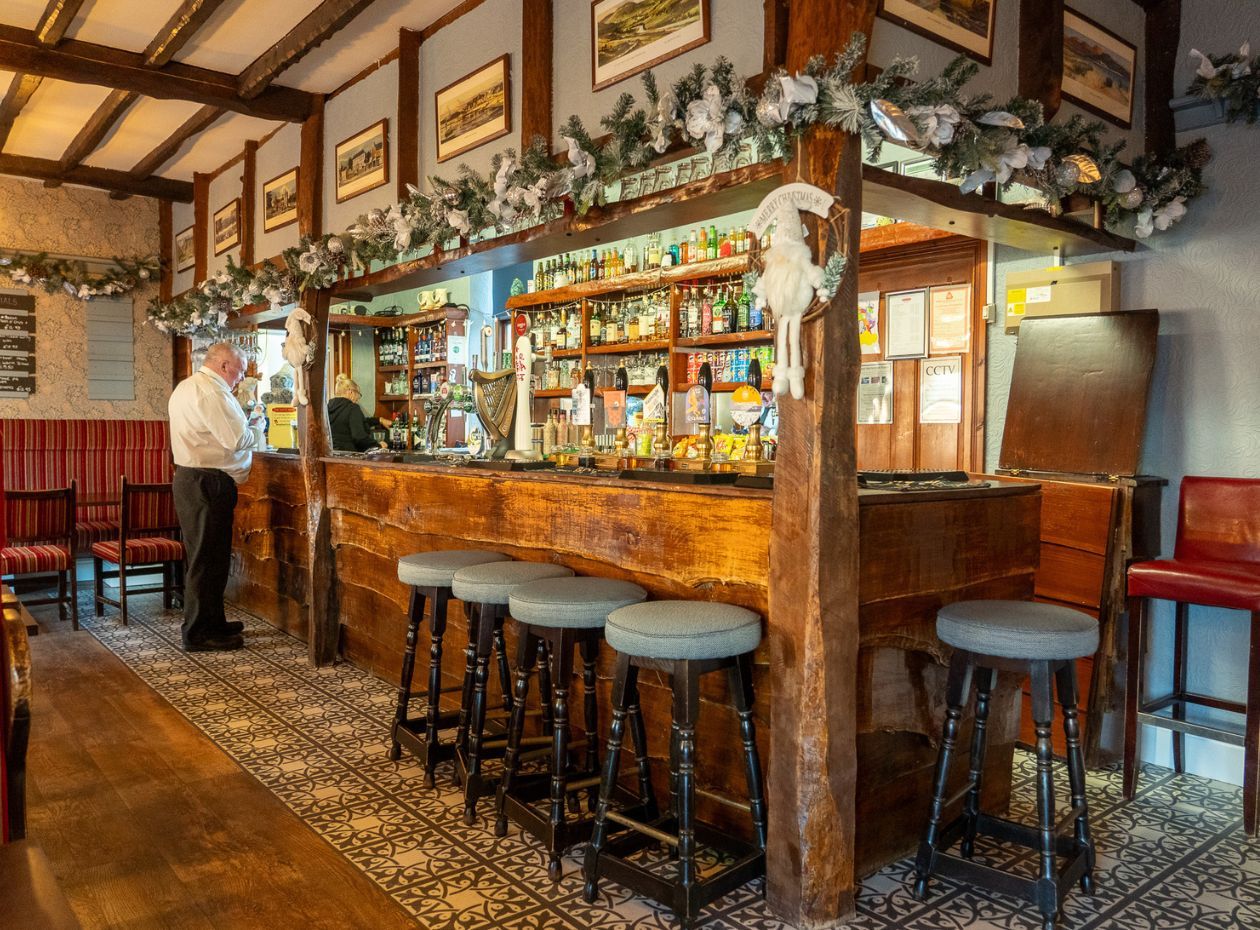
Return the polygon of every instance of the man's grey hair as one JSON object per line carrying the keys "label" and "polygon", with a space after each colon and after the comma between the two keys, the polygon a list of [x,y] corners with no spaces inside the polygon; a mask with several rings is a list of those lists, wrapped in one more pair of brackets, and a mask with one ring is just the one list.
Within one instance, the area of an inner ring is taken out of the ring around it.
{"label": "man's grey hair", "polygon": [[230,356],[243,364],[247,362],[245,354],[239,346],[229,342],[220,342],[212,345],[207,349],[204,364],[210,366],[226,361]]}

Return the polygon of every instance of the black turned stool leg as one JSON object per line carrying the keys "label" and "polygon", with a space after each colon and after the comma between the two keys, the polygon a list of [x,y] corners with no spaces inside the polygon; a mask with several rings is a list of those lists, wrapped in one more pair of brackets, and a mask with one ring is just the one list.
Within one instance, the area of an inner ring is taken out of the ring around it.
{"label": "black turned stool leg", "polygon": [[975,673],[976,695],[976,708],[973,729],[969,777],[970,785],[964,804],[965,826],[960,851],[962,856],[969,859],[973,857],[981,800],[987,739],[987,720],[989,712],[991,694],[996,685],[996,670],[989,668],[978,667]]}
{"label": "black turned stool leg", "polygon": [[934,780],[933,797],[928,824],[916,858],[916,880],[913,895],[920,900],[925,899],[931,874],[934,870],[945,805],[950,762],[959,731],[963,708],[969,693],[974,664],[970,654],[955,650],[950,666],[947,687],[945,720]]}
{"label": "black turned stool leg", "polygon": [[631,667],[629,655],[618,653],[616,663],[611,697],[612,713],[603,771],[591,840],[587,850],[584,865],[584,883],[583,898],[588,903],[594,903],[598,894],[599,859],[607,840],[607,815],[611,798],[617,779],[622,740],[625,726],[627,702],[626,697],[627,683]]}
{"label": "black turned stool leg", "polygon": [[104,593],[103,563],[101,558],[93,556],[94,576],[93,580],[94,590],[94,615],[101,618],[104,614],[104,605],[103,601]]}
{"label": "black turned stool leg", "polygon": [[1054,930],[1058,911],[1058,876],[1056,863],[1055,802],[1053,779],[1053,748],[1052,744],[1053,700],[1050,663],[1046,661],[1033,661],[1031,665],[1031,691],[1032,713],[1036,737],[1038,829],[1040,864],[1035,897],[1043,918],[1043,930]]}
{"label": "black turned stool leg", "polygon": [[552,736],[554,731],[553,708],[553,685],[551,672],[552,652],[552,643],[544,637],[540,642],[540,650],[538,660],[538,668],[540,699],[540,716],[543,735]]}
{"label": "black turned stool leg", "polygon": [[[599,773],[598,740],[598,714],[596,665],[599,649],[600,635],[588,633],[581,641],[579,646],[583,664],[584,727],[586,740],[584,754],[583,771],[589,775]],[[629,709],[631,732],[638,750],[638,739],[635,724],[636,718],[641,722],[636,698]],[[587,809],[593,811],[597,802],[597,787],[587,791]]]}
{"label": "black turned stool leg", "polygon": [[[1170,707],[1173,720],[1186,721],[1186,704],[1184,697],[1187,692],[1188,626],[1189,604],[1182,602],[1175,602],[1173,681],[1173,693],[1176,699]],[[1172,731],[1172,744],[1173,769],[1176,774],[1184,774],[1184,733],[1180,731]]]}
{"label": "black turned stool leg", "polygon": [[757,846],[764,851],[766,847],[767,828],[762,769],[756,743],[753,711],[752,654],[745,654],[736,658],[728,673],[732,698],[739,720],[739,725],[745,760],[745,771],[749,797],[749,804]]}
{"label": "black turned stool leg", "polygon": [[639,668],[631,665],[627,687],[627,712],[631,736],[635,746],[635,759],[639,796],[647,820],[654,820],[658,815],[655,797],[651,782],[646,731],[641,707],[639,690],[637,684]]}
{"label": "black turned stool leg", "polygon": [[[467,620],[468,642],[465,653],[465,669],[463,678],[460,710],[456,734],[456,752],[467,750],[470,718],[474,693],[478,638],[482,619],[482,606],[465,603],[465,611]],[[453,781],[456,786],[460,785],[460,770],[458,764],[454,771]]]}
{"label": "black turned stool leg", "polygon": [[496,799],[496,812],[495,835],[499,837],[506,836],[508,823],[505,808],[507,792],[511,789],[519,765],[520,745],[523,735],[531,670],[541,655],[541,641],[529,625],[521,625],[518,641],[517,661],[514,692],[501,780]]}
{"label": "black turned stool leg", "polygon": [[561,857],[556,847],[556,839],[562,832],[566,814],[566,796],[569,744],[569,721],[568,696],[573,673],[573,657],[576,644],[574,630],[565,628],[555,632],[555,639],[550,641],[551,648],[553,701],[553,733],[549,803],[549,822],[552,840],[549,855],[548,875],[557,883],[562,876]]}
{"label": "black turned stool leg", "polygon": [[676,666],[673,714],[678,723],[678,799],[679,803],[678,826],[678,881],[682,907],[675,907],[684,928],[690,928],[698,917],[699,901],[695,892],[699,876],[696,860],[695,805],[696,771],[696,725],[699,709],[700,673],[692,662],[683,659]]}
{"label": "black turned stool leg", "polygon": [[507,607],[499,607],[496,611],[494,627],[493,648],[497,655],[498,673],[502,698],[503,711],[512,711],[512,682],[507,655],[506,643],[504,638],[503,623],[506,618]]}
{"label": "black turned stool leg", "polygon": [[475,821],[475,809],[480,783],[482,746],[487,710],[487,686],[490,673],[489,666],[497,627],[494,605],[482,604],[478,630],[473,698],[469,724],[466,774],[464,787],[465,799],[463,821],[470,827]]}
{"label": "black turned stool leg", "polygon": [[1063,663],[1056,673],[1059,700],[1063,711],[1068,771],[1072,807],[1079,812],[1075,820],[1075,840],[1077,853],[1084,851],[1086,858],[1086,869],[1080,880],[1082,891],[1088,894],[1094,894],[1093,872],[1095,861],[1095,852],[1088,820],[1088,809],[1086,793],[1086,776],[1078,714],[1078,690],[1075,661]]}
{"label": "black turned stool leg", "polygon": [[448,617],[450,594],[448,588],[434,588],[432,592],[430,663],[428,681],[428,701],[426,711],[426,739],[427,753],[425,761],[425,782],[428,787],[434,787],[441,711],[440,704],[442,689],[441,673],[442,645]]}
{"label": "black turned stool leg", "polygon": [[[397,697],[397,704],[392,736],[388,757],[392,761],[397,761],[401,755],[401,745],[397,737],[397,731],[406,723],[413,677],[419,626],[423,621],[425,602],[425,597],[423,589],[413,586],[411,590],[405,648]],[[430,687],[430,702],[433,697],[432,685]]]}

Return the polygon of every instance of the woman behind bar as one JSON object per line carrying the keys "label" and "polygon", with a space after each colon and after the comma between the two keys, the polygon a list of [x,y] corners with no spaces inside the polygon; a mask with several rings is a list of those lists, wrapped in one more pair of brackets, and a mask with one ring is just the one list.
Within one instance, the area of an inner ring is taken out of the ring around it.
{"label": "woman behind bar", "polygon": [[361,393],[359,385],[342,372],[337,375],[334,387],[335,397],[329,402],[328,412],[333,449],[337,451],[364,451],[376,447],[385,448],[387,443],[374,441],[369,432],[369,424],[388,428],[392,422],[387,419],[367,418],[360,407]]}

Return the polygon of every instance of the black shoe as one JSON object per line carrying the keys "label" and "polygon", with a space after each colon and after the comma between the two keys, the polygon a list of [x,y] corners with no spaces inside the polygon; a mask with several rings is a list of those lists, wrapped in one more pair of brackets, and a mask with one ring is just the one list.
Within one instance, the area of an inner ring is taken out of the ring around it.
{"label": "black shoe", "polygon": [[226,621],[221,625],[216,628],[215,635],[239,635],[243,633],[245,625],[240,621]]}
{"label": "black shoe", "polygon": [[186,642],[183,647],[185,652],[231,651],[243,648],[245,639],[239,634],[216,633],[192,642]]}

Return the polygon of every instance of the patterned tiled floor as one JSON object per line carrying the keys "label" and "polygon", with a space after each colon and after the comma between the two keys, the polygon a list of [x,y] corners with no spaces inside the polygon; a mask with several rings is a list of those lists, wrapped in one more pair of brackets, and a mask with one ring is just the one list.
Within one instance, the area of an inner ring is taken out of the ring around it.
{"label": "patterned tiled floor", "polygon": [[[304,645],[245,614],[233,614],[247,623],[247,650],[237,653],[188,655],[179,650],[179,614],[159,610],[155,596],[133,601],[131,626],[123,629],[114,614],[84,622],[97,638],[411,914],[425,930],[454,928],[649,930],[676,926],[669,914],[606,882],[596,906],[583,903],[577,857],[569,857],[559,886],[548,880],[545,856],[515,830],[497,840],[483,821],[470,828],[462,824],[459,797],[450,787],[449,766],[439,768],[438,791],[426,790],[415,763],[387,761],[385,749],[394,693],[388,685],[345,664],[321,671],[307,667]],[[1260,930],[1260,842],[1248,842],[1240,827],[1241,793],[1232,786],[1152,768],[1144,772],[1142,794],[1132,805],[1122,803],[1117,772],[1091,774],[1089,789],[1099,856],[1096,897],[1073,894],[1065,906],[1064,930]],[[909,861],[894,864],[862,883],[854,927],[863,930],[1036,930],[1041,925],[1022,904],[942,881],[935,881],[930,901],[921,905],[909,895]],[[710,908],[703,926],[712,930],[770,930],[786,926],[769,914],[757,885],[749,885]],[[1034,769],[1028,756],[1020,754],[1015,779],[1015,813],[1031,821]],[[1032,854],[995,844],[981,850],[990,863],[1033,869]]]}

